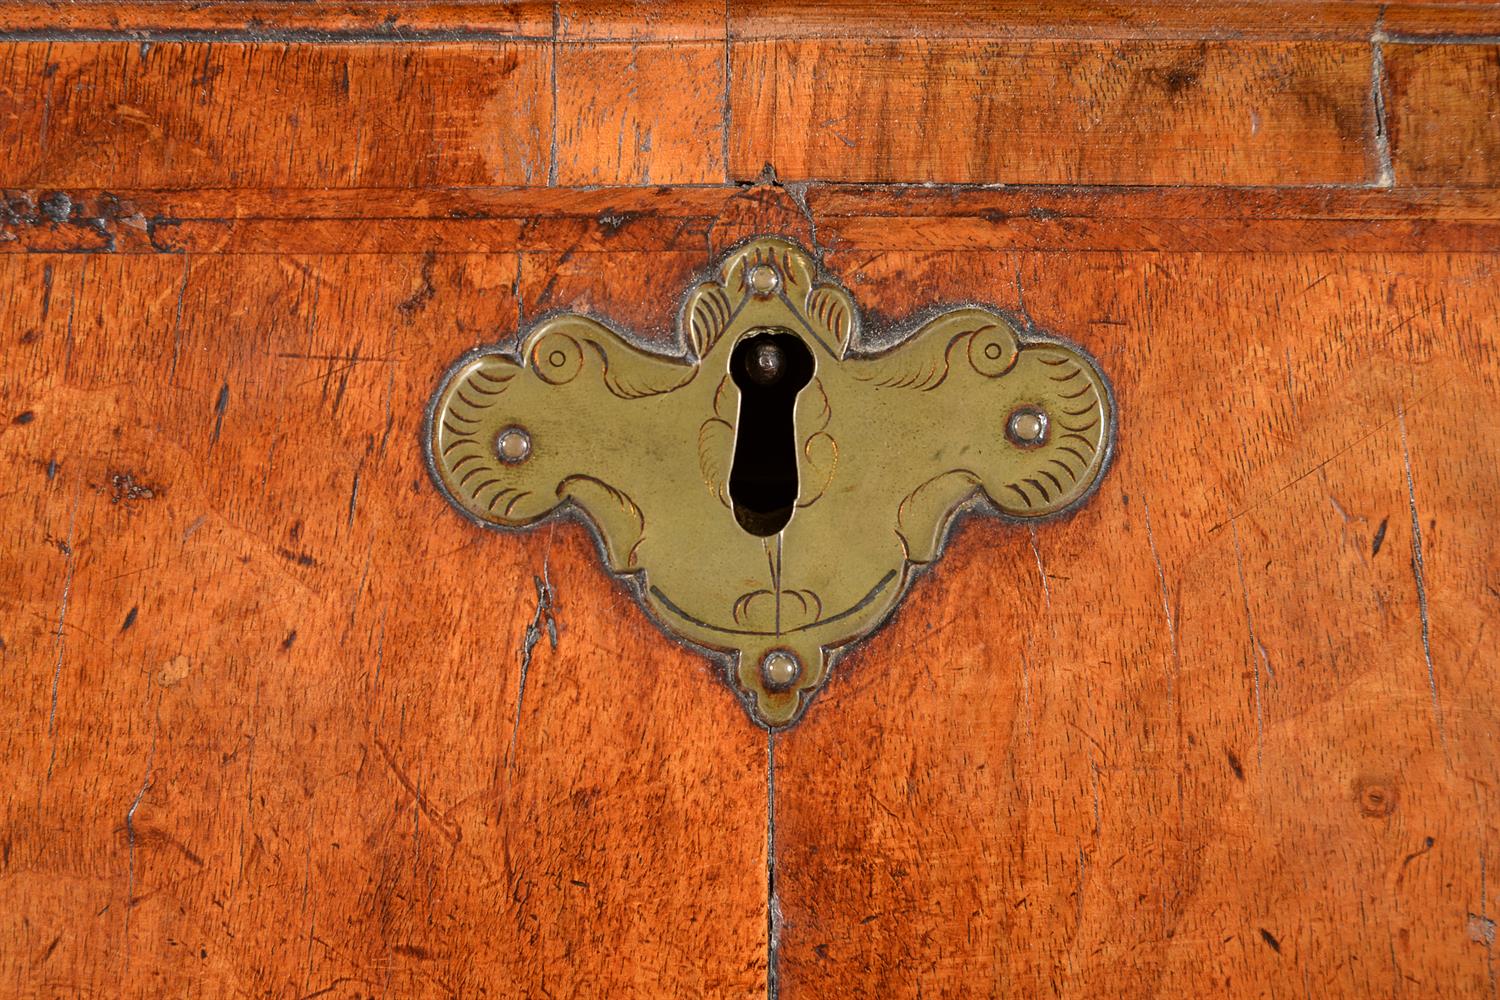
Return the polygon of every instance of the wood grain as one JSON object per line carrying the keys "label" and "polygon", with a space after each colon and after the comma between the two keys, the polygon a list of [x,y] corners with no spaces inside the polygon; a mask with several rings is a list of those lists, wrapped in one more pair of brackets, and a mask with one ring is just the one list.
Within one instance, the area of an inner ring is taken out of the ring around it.
{"label": "wood grain", "polygon": [[[0,758],[12,780],[0,803],[0,997],[864,997],[1495,996],[1500,542],[1491,512],[1500,493],[1500,193],[1494,173],[1496,6],[1469,2],[933,3],[619,0],[45,3],[0,4],[0,580]],[[802,724],[775,739],[752,726],[710,662],[667,641],[605,570],[577,522],[506,535],[469,526],[436,496],[419,454],[422,407],[450,361],[561,309],[599,314],[668,350],[682,291],[728,246],[758,233],[787,234],[816,251],[885,335],[932,303],[986,300],[1090,348],[1115,382],[1122,420],[1118,462],[1088,507],[1033,531],[972,519],[886,628],[843,659]]]}
{"label": "wood grain", "polygon": [[721,43],[659,45],[584,42],[559,45],[556,68],[561,82],[557,98],[558,158],[557,184],[571,185],[723,182],[726,112],[725,48]]}
{"label": "wood grain", "polygon": [[1173,0],[1148,4],[1023,0],[928,0],[917,4],[895,0],[829,0],[811,5],[792,0],[730,0],[732,31],[734,38],[834,38],[1139,39],[1215,39],[1244,42],[1280,40],[1369,41],[1380,31],[1388,37],[1438,37],[1494,35],[1500,27],[1500,14],[1490,2],[1453,2],[1379,3],[1342,0],[1327,2],[1282,2],[1278,0]]}
{"label": "wood grain", "polygon": [[722,46],[728,36],[727,6],[724,0],[679,0],[665,4],[657,0],[561,0],[557,5],[559,38],[567,40],[696,41],[717,40]]}
{"label": "wood grain", "polygon": [[1407,185],[1492,185],[1500,181],[1500,45],[1390,45],[1384,47],[1384,68],[1389,92],[1390,143],[1396,183]]}
{"label": "wood grain", "polygon": [[769,165],[782,181],[811,179],[858,182],[1209,184],[1346,184],[1366,182],[1376,174],[1370,47],[1352,44],[1229,44],[1214,42],[1012,42],[966,39],[796,40],[739,43],[733,47],[731,169],[736,180],[754,179]]}
{"label": "wood grain", "polygon": [[[1402,183],[1488,183],[1490,112],[1465,96],[1494,92],[1492,47],[1195,41],[1017,41],[921,39],[602,42],[562,40],[436,41],[405,46],[325,38],[317,44],[247,46],[171,40],[135,44],[77,41],[0,43],[0,135],[11,149],[0,183],[18,187],[412,187],[513,184],[695,184],[758,179],[768,167],[780,180],[1277,185],[1385,183],[1392,155]],[[1378,47],[1384,102],[1378,108],[1372,74]]]}
{"label": "wood grain", "polygon": [[[765,989],[765,744],[701,660],[665,642],[605,577],[579,528],[500,538],[446,516],[419,469],[413,420],[447,357],[555,307],[598,311],[662,341],[677,300],[639,294],[639,277],[679,288],[709,256],[703,251],[444,256],[218,257],[9,256],[5,462],[15,473],[6,574],[24,582],[2,617],[11,688],[5,754],[26,777],[6,807],[11,922],[0,977],[26,996],[81,987],[154,996],[183,984],[299,995],[332,985],[432,996],[518,981],[557,991],[742,996]],[[1252,994],[1310,983],[1319,995],[1379,995],[1396,988],[1478,992],[1488,959],[1479,869],[1496,832],[1481,790],[1494,780],[1494,531],[1482,513],[1495,490],[1494,257],[1478,255],[912,253],[864,250],[827,255],[877,325],[900,319],[923,297],[987,296],[1091,347],[1112,374],[1129,424],[1104,492],[1077,517],[1027,534],[980,521],[967,526],[891,627],[846,661],[806,721],[774,746],[779,995],[965,995],[986,983],[1046,996]],[[795,209],[773,190],[745,203],[749,229]],[[551,649],[535,577],[551,581],[560,642]],[[651,663],[648,686],[620,690],[620,662]],[[536,626],[525,697],[518,699],[520,649]],[[1419,596],[1410,510],[1415,497],[1423,550]],[[496,600],[471,592],[479,577],[503,582]]]}
{"label": "wood grain", "polygon": [[766,742],[702,659],[671,646],[599,568],[592,543],[576,524],[505,539],[450,516],[423,469],[418,442],[422,409],[443,368],[465,348],[515,327],[515,257],[389,257],[375,270],[356,257],[283,256],[219,263],[166,258],[6,257],[0,459],[12,477],[4,498],[3,599],[4,689],[0,752],[13,778],[4,805],[0,993],[13,996],[332,995],[747,995],[765,990]]}
{"label": "wood grain", "polygon": [[413,0],[335,0],[331,2],[301,3],[282,0],[138,0],[126,4],[111,0],[68,0],[67,4],[40,0],[25,0],[0,5],[0,31],[22,38],[69,40],[101,39],[149,41],[162,34],[197,40],[290,41],[315,44],[328,41],[375,40],[412,43],[477,35],[518,39],[552,38],[556,4],[551,0]]}
{"label": "wood grain", "polygon": [[435,45],[412,51],[389,45],[254,46],[170,43],[159,44],[20,43],[0,46],[0,141],[10,153],[0,167],[0,183],[10,186],[256,187],[261,186],[394,186],[546,182],[551,142],[550,61],[548,46],[528,43]]}
{"label": "wood grain", "polygon": [[838,268],[887,315],[906,312],[912,287],[948,299],[978,287],[1095,352],[1114,379],[1123,421],[1117,462],[1096,499],[1073,518],[1028,531],[974,521],[884,632],[843,663],[802,726],[774,741],[781,996],[1486,996],[1492,988],[1492,883],[1497,821],[1487,790],[1500,778],[1495,650],[1486,637],[1497,617],[1497,532],[1486,512],[1500,486],[1495,257],[987,254],[838,254]]}

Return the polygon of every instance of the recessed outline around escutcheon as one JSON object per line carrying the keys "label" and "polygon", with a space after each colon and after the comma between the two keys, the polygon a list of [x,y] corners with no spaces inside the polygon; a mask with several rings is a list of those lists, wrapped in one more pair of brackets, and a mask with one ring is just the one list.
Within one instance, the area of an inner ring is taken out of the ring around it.
{"label": "recessed outline around escutcheon", "polygon": [[[656,354],[591,317],[568,313],[544,319],[517,342],[472,351],[447,373],[432,400],[423,442],[440,492],[469,517],[490,526],[521,528],[574,509],[594,528],[610,571],[625,578],[653,619],[669,634],[726,660],[728,680],[757,722],[774,729],[795,721],[827,677],[834,654],[884,621],[899,603],[915,572],[939,557],[947,527],[962,507],[1028,521],[1066,511],[1087,499],[1108,466],[1116,423],[1112,391],[1095,361],[1078,347],[1018,326],[994,309],[967,305],[938,313],[896,343],[863,353],[855,302],[793,241],[761,236],[728,252],[683,302],[678,322],[681,353]],[[796,499],[773,535],[745,528],[730,482],[740,428],[742,390],[730,373],[730,360],[741,341],[794,336],[811,356],[812,374],[796,392],[791,420]]]}

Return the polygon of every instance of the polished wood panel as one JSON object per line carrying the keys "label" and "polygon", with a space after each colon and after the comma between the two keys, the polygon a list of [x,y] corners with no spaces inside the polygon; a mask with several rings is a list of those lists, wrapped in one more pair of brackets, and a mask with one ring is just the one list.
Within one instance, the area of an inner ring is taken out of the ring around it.
{"label": "polished wood panel", "polygon": [[780,40],[734,45],[732,105],[742,117],[731,141],[731,166],[736,179],[752,179],[769,165],[781,180],[813,179],[864,182],[1215,184],[1361,183],[1376,173],[1370,47],[1360,44],[1172,42],[1014,42],[926,38],[907,40]]}
{"label": "polished wood panel", "polygon": [[1390,138],[1395,180],[1404,185],[1458,184],[1493,186],[1500,182],[1500,44],[1500,36],[1487,45],[1388,45],[1384,47],[1384,69],[1389,91]]}
{"label": "polished wood panel", "polygon": [[13,154],[0,169],[0,183],[12,186],[194,187],[695,184],[754,179],[857,181],[1263,185],[1392,183],[1488,183],[1493,155],[1489,105],[1468,96],[1493,94],[1493,46],[1325,42],[1037,41],[946,39],[695,41],[495,40],[413,42],[410,47],[330,36],[309,44],[250,46],[192,42],[144,31],[142,43],[0,41],[0,132]]}
{"label": "polished wood panel", "polygon": [[388,45],[251,46],[199,44],[39,43],[0,44],[0,142],[9,152],[0,168],[0,184],[13,185],[132,187],[396,186],[546,182],[551,150],[550,47],[536,43],[442,44],[410,50]]}
{"label": "polished wood panel", "polygon": [[65,37],[78,34],[144,36],[160,32],[199,34],[202,40],[214,39],[268,42],[294,40],[308,44],[347,38],[415,42],[475,34],[537,38],[552,37],[557,4],[551,0],[410,0],[335,0],[331,2],[301,3],[282,0],[140,0],[124,3],[113,0],[70,0],[65,4],[43,2],[15,2],[0,6],[0,30],[24,36]]}
{"label": "polished wood panel", "polygon": [[464,349],[516,325],[517,258],[387,256],[372,270],[361,257],[194,258],[6,257],[0,457],[11,481],[0,502],[9,530],[0,561],[4,669],[0,750],[12,779],[4,807],[0,993],[13,996],[334,995],[750,995],[766,989],[766,741],[703,659],[670,645],[602,572],[583,528],[566,523],[525,538],[500,538],[451,515],[424,471],[418,444],[423,407],[443,368]]}
{"label": "polished wood panel", "polygon": [[799,728],[774,740],[781,995],[1311,996],[1488,995],[1491,868],[1498,829],[1484,791],[1500,779],[1498,657],[1485,637],[1496,614],[1497,532],[1488,511],[1500,489],[1500,349],[1493,317],[1500,298],[1493,256],[880,254],[833,255],[839,269],[888,311],[904,311],[911,286],[948,298],[982,286],[1011,308],[1093,350],[1113,376],[1123,421],[1117,461],[1095,500],[1074,517],[1029,531],[977,521],[958,530],[950,554],[919,586],[893,625],[838,667],[829,688]]}
{"label": "polished wood panel", "polygon": [[1171,39],[1249,41],[1282,40],[1370,40],[1378,34],[1388,37],[1442,37],[1495,35],[1500,27],[1500,14],[1493,3],[1440,1],[1384,3],[1341,0],[1326,2],[1284,2],[1280,0],[1171,0],[1147,4],[1030,0],[924,0],[919,4],[896,0],[825,0],[813,5],[791,0],[730,0],[732,31],[736,38],[868,38]]}
{"label": "polished wood panel", "polygon": [[558,167],[554,181],[561,185],[715,183],[725,180],[726,108],[725,48],[721,42],[656,45],[584,42],[559,45],[556,70],[562,83],[557,93]]}

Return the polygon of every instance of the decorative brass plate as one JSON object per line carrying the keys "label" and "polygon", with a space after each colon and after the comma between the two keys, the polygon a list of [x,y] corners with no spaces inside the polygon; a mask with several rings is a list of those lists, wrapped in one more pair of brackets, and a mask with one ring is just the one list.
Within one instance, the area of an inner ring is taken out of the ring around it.
{"label": "decorative brass plate", "polygon": [[426,440],[432,472],[442,492],[469,517],[488,525],[522,528],[560,511],[575,509],[596,529],[609,569],[625,577],[653,618],[670,634],[728,658],[730,679],[756,720],[773,729],[794,721],[827,676],[833,654],[879,625],[896,607],[916,570],[937,558],[954,513],[966,506],[1028,521],[1067,510],[1087,498],[1107,466],[1115,424],[1111,392],[1095,362],[1078,348],[1018,327],[993,309],[967,306],[940,313],[896,345],[860,352],[858,312],[849,293],[823,277],[806,251],[782,238],[758,238],[726,254],[710,279],[688,294],[678,321],[686,352],[675,357],[652,352],[587,316],[568,314],[545,319],[520,341],[518,356],[495,346],[466,355],[446,376],[432,403]]}

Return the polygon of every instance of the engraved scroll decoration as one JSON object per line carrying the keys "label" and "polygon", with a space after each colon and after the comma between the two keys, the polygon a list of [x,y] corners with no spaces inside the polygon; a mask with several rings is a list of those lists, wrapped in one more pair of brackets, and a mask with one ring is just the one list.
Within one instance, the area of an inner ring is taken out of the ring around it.
{"label": "engraved scroll decoration", "polygon": [[[1075,346],[1027,331],[990,308],[963,306],[936,315],[895,345],[869,354],[859,348],[859,314],[848,292],[820,276],[812,257],[787,239],[757,238],[729,252],[683,303],[679,321],[680,355],[656,354],[585,315],[546,318],[515,345],[481,349],[459,361],[434,395],[425,439],[432,472],[442,492],[469,517],[488,525],[521,529],[561,511],[577,511],[596,531],[611,572],[623,576],[662,629],[725,662],[728,681],[757,721],[773,729],[794,722],[826,679],[835,656],[891,615],[916,571],[939,557],[948,524],[962,507],[1028,520],[1064,512],[1087,498],[1107,467],[1115,419],[1109,386],[1093,360]],[[747,532],[736,519],[729,485],[742,392],[729,375],[729,356],[739,340],[768,329],[796,335],[811,353],[814,373],[795,398],[796,501],[785,527],[766,538]]]}

